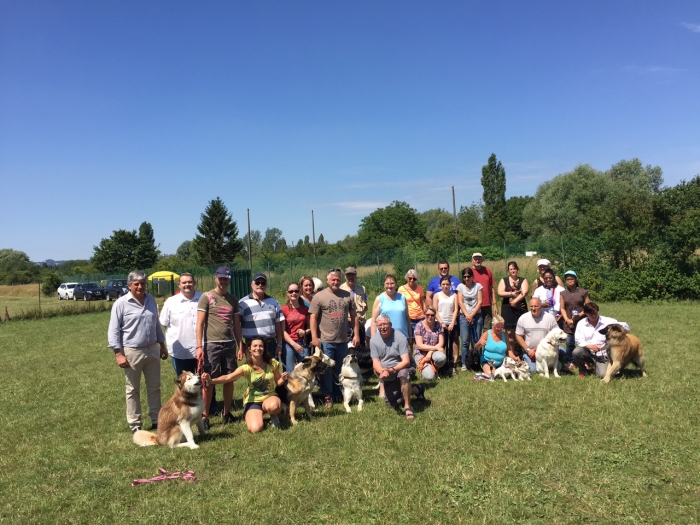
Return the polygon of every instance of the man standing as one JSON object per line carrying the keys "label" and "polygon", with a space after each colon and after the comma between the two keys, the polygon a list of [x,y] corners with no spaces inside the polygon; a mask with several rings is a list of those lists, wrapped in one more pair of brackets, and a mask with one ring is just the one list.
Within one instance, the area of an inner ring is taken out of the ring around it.
{"label": "man standing", "polygon": [[472,255],[472,269],[474,272],[474,282],[479,283],[483,287],[482,296],[481,314],[483,318],[483,330],[489,330],[491,327],[493,315],[498,313],[496,289],[493,275],[490,269],[482,265],[483,261],[483,255],[477,252]]}
{"label": "man standing", "polygon": [[333,376],[338,377],[348,350],[348,321],[352,324],[354,329],[353,346],[359,346],[359,329],[355,303],[349,292],[340,289],[341,279],[341,269],[330,269],[327,275],[327,288],[315,294],[309,309],[310,315],[310,328],[313,347],[319,346],[326,355],[335,361],[335,366],[324,374],[321,383],[321,392],[324,397],[326,409],[332,409],[334,399],[338,401],[342,400],[342,394],[339,387],[334,380]]}
{"label": "man standing", "polygon": [[[266,294],[268,284],[266,275],[258,272],[251,283],[252,293],[241,299],[241,319],[242,333],[246,343],[254,337],[261,337],[264,341],[267,354],[282,363],[281,355],[284,340],[285,318],[278,301],[273,297]],[[239,346],[238,360],[242,360],[244,355],[243,341]],[[291,369],[286,372],[291,373]]]}
{"label": "man standing", "polygon": [[[236,351],[236,343],[241,341],[241,328],[238,299],[227,291],[231,280],[231,273],[228,267],[222,266],[217,269],[214,277],[216,286],[213,290],[202,294],[198,302],[197,310],[196,341],[196,359],[203,361],[203,370],[213,378],[232,373],[237,368]],[[222,424],[233,423],[236,419],[230,414],[234,387],[233,383],[226,383],[223,387],[224,408],[222,414]],[[210,406],[206,404],[203,411],[202,418],[205,430],[209,430],[209,414]],[[208,384],[207,389],[207,400],[211,400],[213,388],[213,384]]]}
{"label": "man standing", "polygon": [[365,325],[366,321],[366,313],[368,308],[367,301],[367,295],[365,289],[362,285],[356,283],[357,272],[354,267],[348,267],[345,271],[346,282],[342,284],[339,289],[350,292],[355,304],[359,328],[359,338],[361,347],[365,347],[366,343]]}
{"label": "man standing", "polygon": [[575,339],[577,347],[573,353],[574,362],[579,370],[579,377],[584,377],[590,368],[594,367],[596,375],[601,378],[605,377],[609,363],[609,358],[606,343],[606,336],[598,332],[607,326],[613,324],[620,324],[628,333],[630,330],[629,325],[612,318],[599,315],[599,308],[596,303],[590,302],[584,305],[583,311],[585,316],[578,324],[575,331]]}
{"label": "man standing", "polygon": [[403,401],[403,410],[407,419],[412,420],[415,416],[410,401],[411,392],[422,398],[423,390],[419,387],[411,387],[410,378],[415,369],[412,365],[409,354],[408,341],[402,333],[393,329],[389,317],[381,313],[376,320],[377,330],[370,340],[370,348],[374,371],[383,383],[386,403],[395,408]]}
{"label": "man standing", "polygon": [[517,348],[509,352],[510,356],[518,361],[522,358],[529,365],[530,371],[533,375],[536,371],[536,364],[535,355],[537,347],[541,340],[553,329],[558,327],[557,323],[553,315],[547,312],[542,313],[542,304],[539,298],[533,297],[530,301],[530,312],[521,315],[517,322],[515,334]]}
{"label": "man standing", "polygon": [[126,411],[127,421],[133,434],[142,428],[140,392],[140,379],[143,371],[146,384],[149,412],[152,425],[151,429],[156,429],[158,416],[161,407],[160,388],[160,359],[168,359],[162,328],[159,322],[156,302],[152,295],[146,293],[146,275],[140,271],[132,271],[128,276],[127,283],[130,292],[116,300],[111,312],[108,334],[108,346],[113,349],[118,366],[124,370],[126,381]]}
{"label": "man standing", "polygon": [[172,296],[166,300],[160,315],[160,322],[166,330],[165,336],[176,377],[180,376],[183,371],[189,371],[195,373],[197,369],[196,348],[196,340],[197,312],[198,302],[202,294],[195,290],[196,282],[192,274],[184,271],[180,276],[178,284],[180,293]]}
{"label": "man standing", "polygon": [[448,261],[440,261],[438,264],[439,275],[431,279],[428,284],[426,294],[426,300],[428,305],[433,305],[433,295],[442,291],[441,282],[444,277],[449,276],[451,285],[450,288],[450,296],[455,293],[461,281],[456,277],[449,274],[450,267]]}

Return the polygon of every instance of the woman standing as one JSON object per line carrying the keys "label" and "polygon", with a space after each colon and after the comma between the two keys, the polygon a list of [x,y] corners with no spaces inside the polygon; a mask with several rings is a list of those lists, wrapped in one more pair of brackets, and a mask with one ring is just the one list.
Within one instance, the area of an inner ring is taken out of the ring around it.
{"label": "woman standing", "polygon": [[313,279],[308,276],[302,276],[299,281],[298,285],[301,290],[301,295],[300,300],[302,304],[308,308],[313,298],[315,285]]}
{"label": "woman standing", "polygon": [[451,294],[451,284],[450,275],[441,278],[440,283],[441,291],[433,295],[433,306],[437,312],[436,320],[440,323],[443,329],[443,337],[445,345],[445,352],[448,357],[447,367],[454,373],[454,367],[458,360],[459,350],[459,340],[460,330],[457,321],[459,313],[459,307],[457,301],[458,297],[457,293]]}
{"label": "woman standing", "polygon": [[372,336],[376,331],[376,319],[381,314],[385,314],[389,318],[394,329],[404,334],[409,341],[409,345],[413,334],[410,321],[406,299],[403,295],[397,292],[397,283],[394,275],[389,274],[385,276],[384,285],[385,292],[376,297],[373,305],[371,331]]}
{"label": "woman standing", "polygon": [[562,329],[567,333],[566,356],[564,365],[569,370],[573,370],[573,352],[576,346],[574,337],[576,326],[580,320],[585,317],[583,309],[584,305],[591,302],[587,289],[580,288],[576,272],[570,270],[564,274],[566,286],[560,295],[561,307],[561,313],[564,321]]}
{"label": "woman standing", "polygon": [[425,311],[423,320],[417,323],[415,330],[415,339],[416,343],[414,353],[414,358],[417,364],[417,370],[425,380],[433,380],[437,378],[437,371],[445,364],[447,357],[444,351],[443,329],[441,324],[436,321],[437,310],[432,306],[428,306]]}
{"label": "woman standing", "polygon": [[243,397],[244,407],[244,416],[248,430],[252,433],[256,433],[262,430],[264,425],[262,414],[266,413],[270,415],[270,424],[279,429],[280,423],[278,416],[281,410],[281,401],[275,394],[275,387],[283,385],[288,377],[288,373],[279,374],[279,364],[276,360],[271,358],[265,350],[265,345],[262,338],[256,336],[251,339],[249,349],[247,353],[247,362],[230,374],[214,378],[206,377],[211,384],[222,384],[234,382],[241,377],[247,378],[249,386]]}
{"label": "woman standing", "polygon": [[425,307],[424,300],[424,292],[422,286],[418,284],[419,277],[415,269],[409,269],[405,276],[406,284],[398,288],[398,293],[402,294],[406,300],[410,321],[414,332],[417,324],[424,319],[424,311]]}
{"label": "woman standing", "polygon": [[462,344],[462,353],[461,360],[462,364],[461,371],[467,371],[468,366],[479,371],[479,362],[470,351],[470,346],[475,344],[480,338],[483,325],[483,318],[480,311],[483,297],[482,293],[483,289],[480,283],[475,283],[473,271],[471,268],[465,268],[462,272],[462,276],[463,282],[457,287],[458,303],[461,313],[459,319]]}
{"label": "woman standing", "polygon": [[554,271],[551,268],[546,270],[543,275],[544,285],[537,288],[532,296],[539,298],[542,303],[542,311],[551,313],[555,318],[560,327],[563,323],[561,313],[561,306],[560,299],[561,293],[565,289],[558,285],[555,279]]}
{"label": "woman standing", "polygon": [[283,305],[281,309],[285,317],[285,329],[284,334],[285,344],[282,351],[282,363],[286,371],[290,373],[294,368],[296,363],[301,361],[309,355],[309,350],[305,343],[306,336],[309,332],[309,312],[308,307],[301,304],[299,299],[301,288],[297,283],[293,282],[288,284],[287,291],[287,302]]}
{"label": "woman standing", "polygon": [[493,380],[493,376],[495,369],[502,365],[508,350],[508,346],[503,332],[504,328],[504,318],[498,315],[494,315],[492,329],[485,332],[475,346],[477,348],[483,348],[480,363],[484,373],[483,375],[474,377],[475,380]]}
{"label": "woman standing", "polygon": [[501,312],[503,316],[509,350],[516,348],[515,333],[517,322],[521,315],[527,312],[527,305],[525,298],[529,291],[529,286],[528,281],[518,275],[519,268],[517,262],[513,261],[508,263],[508,276],[503,278],[499,283],[498,288],[498,294],[502,299]]}

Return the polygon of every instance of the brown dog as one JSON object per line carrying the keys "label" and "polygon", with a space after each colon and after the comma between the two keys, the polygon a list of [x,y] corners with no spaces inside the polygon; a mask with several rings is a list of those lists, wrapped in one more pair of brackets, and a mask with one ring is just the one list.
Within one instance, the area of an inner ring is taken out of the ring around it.
{"label": "brown dog", "polygon": [[[291,371],[286,386],[288,392],[289,410],[290,421],[294,426],[298,423],[295,416],[296,409],[299,404],[304,405],[306,417],[309,420],[313,419],[309,402],[309,398],[314,386],[314,380],[324,374],[329,366],[332,367],[335,363],[327,357],[322,355],[317,348],[316,354],[305,358]],[[326,361],[330,361],[329,365]]]}
{"label": "brown dog", "polygon": [[[200,436],[206,434],[201,419],[204,404],[202,393],[202,383],[198,376],[185,370],[175,381],[176,387],[173,395],[160,410],[158,417],[158,426],[157,435],[147,431],[139,430],[133,436],[134,443],[141,446],[166,445],[172,448],[177,447],[188,447],[192,449],[200,448],[195,444],[191,426],[197,424]],[[180,443],[184,435],[186,442]]]}
{"label": "brown dog", "polygon": [[607,384],[616,373],[623,369],[631,362],[640,369],[644,378],[647,375],[644,369],[645,360],[640,340],[635,336],[626,332],[626,331],[620,324],[611,324],[599,331],[601,334],[605,335],[609,358],[612,363],[608,368],[605,376],[601,381]]}

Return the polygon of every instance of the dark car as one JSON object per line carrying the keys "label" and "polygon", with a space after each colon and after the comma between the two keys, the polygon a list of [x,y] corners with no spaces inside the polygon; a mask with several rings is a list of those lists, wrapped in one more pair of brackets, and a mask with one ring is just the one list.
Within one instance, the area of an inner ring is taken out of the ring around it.
{"label": "dark car", "polygon": [[104,288],[105,292],[105,297],[107,301],[111,301],[116,299],[128,293],[127,283],[126,279],[117,279],[115,280],[109,280]]}
{"label": "dark car", "polygon": [[73,300],[76,301],[79,299],[86,301],[105,298],[105,290],[96,283],[88,282],[90,283],[81,283],[76,286],[73,291]]}

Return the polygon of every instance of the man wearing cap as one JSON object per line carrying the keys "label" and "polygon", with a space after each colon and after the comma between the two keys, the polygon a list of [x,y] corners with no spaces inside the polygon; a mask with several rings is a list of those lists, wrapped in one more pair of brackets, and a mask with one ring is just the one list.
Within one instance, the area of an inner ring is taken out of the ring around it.
{"label": "man wearing cap", "polygon": [[449,276],[451,285],[450,288],[450,295],[455,294],[459,285],[461,282],[458,278],[449,274],[450,267],[448,261],[440,261],[438,264],[439,275],[431,279],[428,284],[426,294],[426,303],[429,305],[433,305],[433,295],[442,291],[441,282],[444,277]]}
{"label": "man wearing cap", "polygon": [[[538,259],[537,264],[539,274],[538,278],[534,282],[530,292],[533,292],[537,288],[544,285],[544,275],[545,271],[551,268],[551,262],[547,259]],[[556,281],[559,286],[564,286],[564,284],[559,276],[555,276]]]}
{"label": "man wearing cap", "polygon": [[363,347],[366,345],[365,336],[366,313],[368,308],[367,301],[367,295],[365,289],[362,285],[356,283],[357,271],[354,267],[348,267],[345,271],[345,275],[346,281],[340,286],[340,290],[349,291],[355,303],[356,311],[359,327],[359,334],[360,346]]}
{"label": "man wearing cap", "polygon": [[[277,300],[273,297],[266,294],[268,283],[266,275],[262,273],[256,273],[251,284],[252,293],[240,300],[242,334],[247,344],[252,337],[262,337],[265,342],[265,347],[269,356],[275,358],[282,364],[281,356],[284,339],[285,317]],[[243,360],[243,344],[241,343],[238,355],[239,360]],[[291,369],[286,372],[291,373]]]}
{"label": "man wearing cap", "polygon": [[146,292],[146,274],[141,271],[131,271],[128,276],[127,281],[129,292],[116,301],[111,311],[108,333],[108,345],[114,352],[117,364],[124,372],[126,379],[126,413],[127,421],[133,433],[141,429],[142,421],[141,416],[140,385],[141,375],[143,371],[147,392],[149,414],[152,424],[152,429],[156,429],[158,416],[161,407],[160,388],[160,359],[167,359],[167,352],[164,335],[158,319],[157,305],[152,295]]}
{"label": "man wearing cap", "polygon": [[473,279],[475,283],[479,283],[483,288],[482,297],[481,314],[483,318],[483,330],[487,330],[491,329],[492,316],[498,313],[496,290],[494,278],[490,269],[482,265],[483,261],[483,255],[478,252],[472,254],[472,269],[474,273]]}
{"label": "man wearing cap", "polygon": [[193,275],[188,272],[183,272],[179,278],[178,285],[180,293],[172,296],[166,300],[160,314],[160,323],[167,330],[165,335],[169,352],[175,373],[176,378],[184,371],[195,373],[197,368],[196,349],[196,329],[198,313],[198,303],[202,293],[195,290],[196,282]]}
{"label": "man wearing cap", "polygon": [[353,346],[359,346],[359,329],[355,303],[350,293],[340,289],[341,279],[341,269],[330,269],[327,275],[327,281],[328,287],[314,295],[309,309],[310,315],[310,328],[313,347],[320,347],[325,354],[336,362],[332,370],[328,370],[321,379],[321,392],[324,397],[325,407],[329,410],[333,405],[333,400],[342,400],[341,390],[333,376],[338,377],[348,350],[348,321],[352,324],[354,329]]}
{"label": "man wearing cap", "polygon": [[[214,378],[229,374],[236,370],[237,366],[236,354],[236,343],[241,341],[241,325],[239,313],[239,300],[227,291],[231,280],[231,272],[228,267],[222,266],[217,269],[214,277],[216,285],[214,289],[201,295],[197,308],[196,347],[196,358],[203,363],[204,372]],[[234,422],[235,418],[230,414],[234,388],[232,382],[223,385],[224,408],[222,414],[222,422],[225,424]],[[209,430],[209,406],[205,406],[202,417],[205,430]],[[207,386],[208,394],[207,399],[211,400],[213,385]]]}

